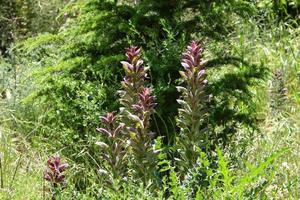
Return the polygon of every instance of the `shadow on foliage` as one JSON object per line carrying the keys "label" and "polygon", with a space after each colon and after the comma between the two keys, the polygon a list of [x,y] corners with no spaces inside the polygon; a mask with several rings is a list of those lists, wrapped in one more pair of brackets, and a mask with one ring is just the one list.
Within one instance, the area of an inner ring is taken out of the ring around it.
{"label": "shadow on foliage", "polygon": [[220,79],[208,85],[207,93],[212,95],[209,105],[209,124],[210,124],[212,133],[210,135],[212,136],[211,140],[215,143],[222,143],[225,147],[240,127],[245,127],[254,130],[257,128],[256,108],[256,104],[254,101],[254,93],[251,88],[259,83],[259,81],[265,79],[270,71],[262,64],[258,65],[249,63],[238,57],[219,57],[208,62],[207,67],[210,68],[226,66],[232,66],[239,70],[227,73]]}

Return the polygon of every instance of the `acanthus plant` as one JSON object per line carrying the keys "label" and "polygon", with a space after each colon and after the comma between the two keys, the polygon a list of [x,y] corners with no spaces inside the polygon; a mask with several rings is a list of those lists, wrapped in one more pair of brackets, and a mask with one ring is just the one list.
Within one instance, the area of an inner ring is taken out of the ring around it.
{"label": "acanthus plant", "polygon": [[181,63],[185,71],[180,71],[181,76],[185,86],[178,86],[177,89],[181,93],[181,97],[177,101],[180,105],[179,111],[179,115],[177,119],[177,124],[180,129],[180,134],[179,141],[180,147],[179,152],[183,160],[183,162],[186,168],[190,167],[195,164],[199,155],[198,148],[203,150],[207,147],[208,143],[206,128],[203,124],[207,114],[205,103],[207,100],[207,96],[205,93],[205,88],[207,84],[205,69],[205,63],[202,59],[204,50],[199,42],[193,41],[187,46],[187,50],[182,55],[182,61]]}
{"label": "acanthus plant", "polygon": [[55,199],[56,194],[61,186],[65,183],[65,175],[64,173],[67,168],[68,168],[68,164],[66,163],[62,163],[61,158],[58,156],[54,156],[47,160],[47,168],[44,173],[44,179],[48,181],[51,184],[52,188],[51,187],[52,195],[52,199]]}
{"label": "acanthus plant", "polygon": [[[100,155],[102,159],[107,162],[102,166],[106,166],[107,169],[99,169],[99,171],[111,177],[105,181],[112,185],[112,181],[116,181],[116,180],[125,178],[126,172],[126,168],[127,166],[125,157],[126,155],[126,139],[123,131],[125,127],[125,123],[118,123],[118,117],[115,113],[117,112],[110,112],[105,115],[100,117],[102,122],[105,126],[105,128],[96,128],[102,135],[103,140],[95,143],[101,148],[101,153]],[[112,173],[108,175],[108,171]]]}
{"label": "acanthus plant", "polygon": [[[150,125],[151,115],[154,113],[156,104],[155,98],[152,94],[152,89],[145,86],[148,68],[144,67],[144,63],[141,58],[141,49],[137,47],[126,48],[126,53],[127,61],[122,61],[123,67],[125,71],[125,76],[122,85],[123,90],[119,90],[121,107],[120,120],[125,123],[116,123],[116,118],[115,113],[109,113],[100,119],[107,127],[96,129],[104,135],[104,141],[96,142],[103,150],[101,155],[108,163],[113,173],[114,178],[120,178],[124,174],[123,168],[132,165],[134,173],[146,183],[153,177],[155,177],[156,163],[156,152],[153,148],[153,132],[150,131]],[[206,147],[208,142],[207,134],[205,134],[203,124],[206,114],[206,108],[205,103],[207,99],[205,92],[205,87],[207,83],[204,65],[202,58],[203,49],[198,42],[192,41],[188,47],[182,58],[182,65],[185,71],[180,71],[185,87],[180,86],[176,87],[181,94],[181,98],[176,101],[181,105],[177,122],[180,129],[180,145],[179,152],[185,164],[186,169],[196,162],[199,155],[197,149]],[[130,148],[128,148],[125,137],[128,139]],[[127,164],[127,158],[131,159]]]}
{"label": "acanthus plant", "polygon": [[147,77],[148,68],[144,67],[144,63],[141,58],[141,48],[136,47],[126,48],[126,53],[127,61],[122,61],[123,67],[125,71],[125,76],[122,85],[123,90],[119,91],[121,97],[120,101],[123,106],[120,110],[123,116],[123,119],[126,124],[130,142],[131,152],[133,156],[132,164],[133,164],[137,177],[143,178],[145,184],[149,177],[153,177],[155,170],[155,153],[153,149],[152,139],[154,134],[150,130],[150,120],[151,116],[154,112],[155,102],[155,98],[152,94],[152,90],[145,86],[145,80]]}

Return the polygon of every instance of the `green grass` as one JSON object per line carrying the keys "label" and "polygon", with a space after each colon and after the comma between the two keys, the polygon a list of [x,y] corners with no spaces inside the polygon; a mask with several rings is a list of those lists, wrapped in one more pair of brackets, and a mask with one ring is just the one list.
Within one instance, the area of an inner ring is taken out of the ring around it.
{"label": "green grass", "polygon": [[1,157],[1,169],[2,175],[0,193],[0,199],[41,199],[43,192],[43,185],[44,181],[42,178],[44,165],[45,161],[41,157],[41,153],[36,151],[29,147],[29,145],[14,132],[13,131],[1,128],[0,133],[1,141],[0,145]]}
{"label": "green grass", "polygon": [[[277,169],[275,175],[271,180],[267,180],[271,183],[266,189],[269,199],[300,199],[300,184],[299,179],[300,159],[300,100],[299,96],[300,86],[299,82],[300,64],[300,38],[299,36],[300,32],[299,28],[284,27],[284,23],[262,32],[254,27],[242,27],[243,36],[239,32],[232,42],[238,44],[240,37],[244,37],[243,43],[235,46],[237,51],[244,51],[243,53],[249,62],[259,64],[261,61],[267,67],[270,72],[267,80],[252,88],[257,106],[257,114],[261,120],[259,123],[259,131],[255,132],[243,153],[241,160],[247,161],[251,163],[256,163],[267,155],[269,155],[273,152],[282,148],[289,148],[290,152],[276,161]],[[239,134],[240,139],[245,136],[242,130]]]}

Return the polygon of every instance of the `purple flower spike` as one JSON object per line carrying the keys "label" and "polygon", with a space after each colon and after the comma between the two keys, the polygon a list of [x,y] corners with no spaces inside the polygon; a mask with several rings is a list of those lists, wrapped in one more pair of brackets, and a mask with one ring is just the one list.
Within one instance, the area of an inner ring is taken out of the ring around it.
{"label": "purple flower spike", "polygon": [[[109,112],[100,118],[104,125],[104,127],[95,129],[102,134],[101,141],[97,141],[95,144],[100,147],[101,150],[100,155],[107,163],[113,173],[114,178],[122,176],[125,174],[124,168],[126,165],[126,160],[124,159],[126,151],[126,141],[124,137],[123,131],[125,128],[125,123],[119,123],[119,117],[114,110],[114,112]],[[101,170],[103,169],[98,169]]]}
{"label": "purple flower spike", "polygon": [[68,168],[68,164],[66,163],[61,163],[61,158],[58,156],[53,156],[55,157],[51,157],[47,162],[47,168],[44,173],[44,179],[54,184],[61,183],[65,181],[65,175],[62,173]]}
{"label": "purple flower spike", "polygon": [[188,165],[188,166],[192,166],[196,161],[198,156],[198,152],[193,150],[199,147],[205,147],[205,145],[209,143],[207,140],[206,134],[203,130],[204,122],[207,115],[206,110],[206,106],[207,96],[205,90],[207,82],[206,77],[205,63],[202,59],[204,50],[199,42],[193,41],[187,46],[186,51],[182,55],[182,59],[181,64],[185,70],[179,72],[185,84],[185,87],[181,86],[177,87],[178,90],[181,94],[180,99],[176,100],[180,104],[179,115],[177,121],[177,123],[181,130],[180,135],[183,142],[181,144],[183,157]]}
{"label": "purple flower spike", "polygon": [[[152,151],[152,140],[153,134],[150,130],[150,124],[151,116],[154,112],[155,102],[155,97],[151,95],[151,89],[145,86],[146,81],[148,68],[144,66],[144,62],[141,58],[141,48],[137,47],[131,47],[126,49],[126,53],[127,61],[123,61],[121,62],[125,71],[125,76],[122,82],[122,89],[119,93],[121,97],[120,102],[123,107],[120,108],[121,114],[126,125],[127,135],[129,138],[129,143],[132,150],[133,158],[133,165],[135,166],[138,177],[144,177],[151,174],[152,175],[155,169],[156,165],[154,161],[154,154]],[[147,170],[143,169],[147,168]]]}

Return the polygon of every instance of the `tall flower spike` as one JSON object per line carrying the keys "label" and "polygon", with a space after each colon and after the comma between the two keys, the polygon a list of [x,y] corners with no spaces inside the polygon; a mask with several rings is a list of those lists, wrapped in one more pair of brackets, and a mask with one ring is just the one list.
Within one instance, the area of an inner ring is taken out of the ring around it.
{"label": "tall flower spike", "polygon": [[145,79],[147,76],[147,70],[141,57],[141,49],[137,47],[126,48],[126,56],[128,60],[121,62],[125,71],[125,77],[122,82],[123,90],[118,92],[121,96],[120,102],[123,106],[122,110],[123,120],[126,124],[130,141],[130,145],[132,150],[133,164],[134,165],[137,177],[143,178],[144,185],[153,176],[155,168],[155,155],[152,149],[152,138],[153,134],[150,130],[150,118],[154,111],[155,101],[155,97],[151,95],[152,89],[145,87]]}
{"label": "tall flower spike", "polygon": [[200,148],[206,148],[208,140],[207,137],[207,133],[205,133],[205,127],[204,120],[207,115],[206,110],[205,104],[207,97],[205,94],[205,87],[207,83],[205,69],[205,63],[202,59],[203,55],[203,49],[199,42],[193,41],[187,46],[186,52],[182,53],[182,60],[181,64],[185,71],[179,71],[185,84],[185,87],[179,86],[177,88],[180,93],[181,91],[181,97],[176,101],[180,104],[179,115],[177,119],[177,123],[180,128],[180,138],[179,143],[182,150],[182,158],[185,162],[181,163],[187,163],[186,168],[191,167],[196,161],[198,156],[197,149]]}
{"label": "tall flower spike", "polygon": [[[114,179],[124,177],[125,173],[126,163],[125,159],[126,149],[126,142],[124,137],[122,133],[125,127],[125,123],[117,123],[117,119],[116,112],[110,112],[105,115],[100,117],[101,120],[105,127],[106,128],[96,128],[103,136],[103,141],[99,141],[95,143],[101,148],[101,155],[102,159],[106,161],[109,167],[110,168],[106,170],[111,172]],[[108,180],[107,178],[106,182],[111,184],[113,180]],[[107,171],[102,169],[98,169],[101,171]]]}

